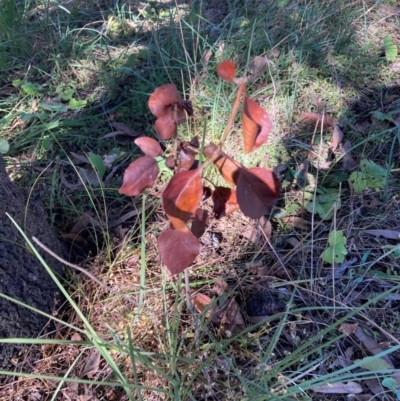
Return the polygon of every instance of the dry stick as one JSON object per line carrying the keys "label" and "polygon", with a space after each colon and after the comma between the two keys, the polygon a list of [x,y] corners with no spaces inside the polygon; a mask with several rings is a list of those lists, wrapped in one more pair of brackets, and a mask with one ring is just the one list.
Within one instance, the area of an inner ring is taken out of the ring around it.
{"label": "dry stick", "polygon": [[35,237],[32,237],[33,242],[34,242],[41,248],[50,255],[60,262],[74,269],[79,271],[87,276],[103,288],[108,291],[116,295],[121,296],[125,299],[134,304],[137,305],[137,300],[131,297],[124,294],[118,292],[109,287],[104,283],[98,279],[91,273],[77,265],[71,263],[65,260],[56,254],[45,245],[41,242]]}

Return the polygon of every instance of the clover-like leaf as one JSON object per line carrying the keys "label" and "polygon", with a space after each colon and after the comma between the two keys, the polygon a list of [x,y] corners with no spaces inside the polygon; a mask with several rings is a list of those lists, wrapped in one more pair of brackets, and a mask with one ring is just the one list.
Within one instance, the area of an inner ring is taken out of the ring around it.
{"label": "clover-like leaf", "polygon": [[335,230],[330,232],[328,241],[329,247],[321,254],[321,258],[326,262],[332,264],[335,262],[338,263],[342,263],[344,260],[346,254],[347,256],[346,244],[347,240],[342,231],[340,230]]}

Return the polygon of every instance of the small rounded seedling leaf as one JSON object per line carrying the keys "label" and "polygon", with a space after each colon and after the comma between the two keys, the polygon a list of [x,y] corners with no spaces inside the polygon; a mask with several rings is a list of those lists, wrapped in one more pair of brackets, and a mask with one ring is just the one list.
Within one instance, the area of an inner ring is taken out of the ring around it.
{"label": "small rounded seedling leaf", "polygon": [[216,218],[219,219],[226,215],[232,213],[240,207],[237,202],[237,198],[236,191],[230,188],[217,186],[213,192],[212,199],[214,204],[213,211]]}
{"label": "small rounded seedling leaf", "polygon": [[157,178],[159,172],[159,168],[156,160],[149,156],[143,156],[131,163],[125,171],[123,179],[123,184],[119,190],[119,193],[130,196],[136,196],[142,192],[146,188],[153,186]]}
{"label": "small rounded seedling leaf", "polygon": [[266,142],[269,134],[272,129],[272,123],[267,112],[253,100],[245,96],[242,116],[244,143],[245,153],[248,153],[254,150]]}
{"label": "small rounded seedling leaf", "polygon": [[266,214],[270,213],[280,193],[280,182],[273,170],[256,167],[248,169],[246,168],[240,168],[237,181],[237,198],[241,211],[248,217],[256,219],[261,217]]}
{"label": "small rounded seedling leaf", "polygon": [[175,85],[173,84],[165,84],[155,89],[153,93],[149,96],[148,104],[149,108],[153,115],[159,117],[165,114],[167,107],[172,105],[176,103],[180,100],[179,94]]}
{"label": "small rounded seedling leaf", "polygon": [[182,171],[174,175],[162,193],[162,200],[164,209],[170,221],[175,229],[186,232],[190,230],[189,229],[186,224],[196,211],[201,201],[203,193],[203,187],[201,179],[201,169],[194,169],[196,170]]}
{"label": "small rounded seedling leaf", "polygon": [[236,68],[234,64],[230,61],[226,60],[222,62],[217,66],[217,73],[219,77],[227,81],[232,82],[233,82],[236,72]]}
{"label": "small rounded seedling leaf", "polygon": [[155,157],[159,156],[163,153],[160,144],[154,139],[149,137],[143,136],[145,137],[140,137],[134,140],[135,143],[142,151],[144,153],[148,156]]}
{"label": "small rounded seedling leaf", "polygon": [[162,261],[166,266],[171,274],[179,274],[192,264],[192,263],[200,252],[200,243],[191,231],[180,231],[170,227],[163,232],[157,239],[158,248]]}

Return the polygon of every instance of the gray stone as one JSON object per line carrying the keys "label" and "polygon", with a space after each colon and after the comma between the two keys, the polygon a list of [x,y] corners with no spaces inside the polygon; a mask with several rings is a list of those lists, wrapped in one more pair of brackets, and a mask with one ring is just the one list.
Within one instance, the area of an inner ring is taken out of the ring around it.
{"label": "gray stone", "polygon": [[[59,299],[59,289],[38,259],[28,249],[22,236],[6,214],[11,215],[31,240],[33,235],[51,249],[58,252],[61,247],[48,222],[42,207],[32,199],[28,200],[27,192],[18,188],[15,184],[11,182],[6,172],[3,159],[0,154],[0,293],[22,302],[46,313],[51,314],[54,308],[56,300]],[[7,370],[10,366],[10,359],[22,345],[1,343],[1,338],[36,338],[50,319],[22,306],[0,297],[0,370]],[[64,270],[63,265],[45,253],[41,252],[46,262],[53,270],[55,274],[61,277]]]}

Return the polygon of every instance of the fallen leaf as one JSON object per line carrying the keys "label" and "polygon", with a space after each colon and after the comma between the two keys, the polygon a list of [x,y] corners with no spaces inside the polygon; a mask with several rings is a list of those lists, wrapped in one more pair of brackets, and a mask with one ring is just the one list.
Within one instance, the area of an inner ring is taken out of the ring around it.
{"label": "fallen leaf", "polygon": [[354,382],[351,382],[345,383],[338,382],[315,387],[312,390],[318,393],[331,394],[359,394],[359,393],[363,392],[363,390],[362,386],[358,383]]}
{"label": "fallen leaf", "polygon": [[272,129],[272,123],[267,112],[253,100],[245,96],[242,117],[242,126],[244,141],[244,149],[245,153],[249,153],[259,147],[267,141],[268,136]]}
{"label": "fallen leaf", "polygon": [[129,132],[129,133],[122,131],[114,131],[104,135],[99,139],[105,139],[114,138],[118,136],[123,136],[136,137],[143,134],[141,132],[137,132],[132,130],[134,132]]}
{"label": "fallen leaf", "polygon": [[358,164],[354,159],[351,154],[351,150],[352,146],[350,141],[347,141],[343,144],[342,149],[342,162],[343,170],[346,171],[352,170],[357,167]]}
{"label": "fallen leaf", "polygon": [[97,172],[92,166],[93,165],[88,165],[81,167],[77,167],[77,171],[79,176],[79,179],[85,183],[90,185],[93,186],[97,186],[101,184],[101,180]]}
{"label": "fallen leaf", "polygon": [[341,324],[338,330],[342,333],[348,335],[354,334],[356,331],[358,327],[358,323],[354,323],[352,324],[348,323],[345,323]]}
{"label": "fallen leaf", "polygon": [[200,244],[197,239],[192,233],[191,231],[180,231],[170,227],[165,230],[157,239],[157,245],[162,261],[172,275],[180,273],[192,264],[200,251]]}
{"label": "fallen leaf", "polygon": [[153,186],[158,176],[159,168],[156,160],[149,156],[143,156],[132,162],[124,172],[123,183],[119,190],[119,193],[130,196],[136,196],[140,194],[143,190],[149,187]]}
{"label": "fallen leaf", "polygon": [[74,158],[77,162],[78,162],[86,164],[90,164],[90,162],[89,158],[85,155],[81,155],[77,153],[73,152],[70,152],[70,153]]}
{"label": "fallen leaf", "polygon": [[378,237],[383,237],[388,239],[399,240],[400,240],[400,231],[395,230],[383,229],[373,229],[371,230],[364,230],[364,233]]}
{"label": "fallen leaf", "polygon": [[178,171],[186,170],[190,170],[193,166],[195,162],[195,158],[196,154],[188,145],[190,144],[186,142],[182,142],[180,146],[180,148],[178,152]]}
{"label": "fallen leaf", "polygon": [[99,369],[100,359],[100,352],[96,349],[98,348],[94,348],[87,359],[85,364],[79,375],[81,379],[85,374],[89,379],[94,377],[96,373],[97,373]]}
{"label": "fallen leaf", "polygon": [[146,155],[152,157],[156,157],[162,155],[163,152],[159,142],[152,138],[145,136],[137,138],[136,138],[134,142],[141,150]]}
{"label": "fallen leaf", "polygon": [[81,214],[69,233],[74,234],[79,234],[87,228],[89,227],[96,228],[101,228],[101,224],[93,217],[93,212],[89,211]]}
{"label": "fallen leaf", "polygon": [[233,297],[227,294],[229,290],[229,285],[222,279],[215,281],[214,290],[218,294],[217,305],[211,318],[214,323],[221,325],[222,333],[228,337],[233,336],[243,331],[245,327],[245,323],[238,304]]}
{"label": "fallen leaf", "polygon": [[195,213],[202,198],[203,188],[201,178],[201,169],[194,169],[196,170],[182,171],[174,175],[162,193],[162,201],[164,210],[175,229],[182,231],[190,231],[186,224],[192,216]]}
{"label": "fallen leaf", "polygon": [[[210,306],[212,302],[212,299],[206,295],[201,293],[197,293],[192,297],[192,301],[197,311],[200,313],[202,312]],[[211,311],[207,312],[207,317],[209,317]]]}
{"label": "fallen leaf", "polygon": [[329,127],[333,127],[335,124],[335,120],[331,117],[325,114],[325,115],[319,113],[309,112],[303,112],[301,115],[301,119],[304,123],[309,124],[316,124],[318,128],[320,128],[322,124],[322,120],[323,122],[324,128]]}
{"label": "fallen leaf", "polygon": [[283,222],[288,225],[290,225],[294,228],[297,228],[303,230],[307,230],[310,228],[311,222],[304,219],[300,217],[294,216],[288,216],[280,219]]}
{"label": "fallen leaf", "polygon": [[136,136],[140,135],[140,133],[134,130],[126,124],[125,123],[117,122],[113,122],[112,124],[111,122],[111,127],[115,129],[115,130],[123,133],[123,135],[132,136]]}
{"label": "fallen leaf", "polygon": [[334,124],[333,129],[331,143],[330,141],[329,147],[333,152],[336,150],[342,140],[344,136],[343,132],[338,125],[339,124]]}
{"label": "fallen leaf", "polygon": [[249,72],[253,75],[248,79],[249,83],[254,81],[263,74],[268,67],[274,67],[275,63],[270,60],[267,56],[256,56],[250,61],[249,68]]}

